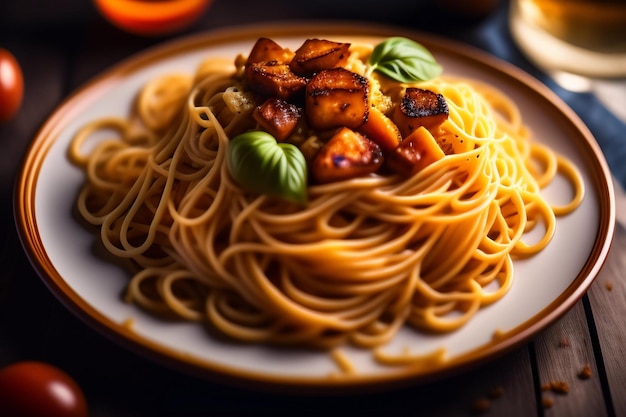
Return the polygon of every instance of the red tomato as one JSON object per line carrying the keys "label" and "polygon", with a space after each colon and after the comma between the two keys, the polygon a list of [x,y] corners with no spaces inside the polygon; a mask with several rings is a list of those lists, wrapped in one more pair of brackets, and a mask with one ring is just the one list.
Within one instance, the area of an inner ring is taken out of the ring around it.
{"label": "red tomato", "polygon": [[51,365],[41,362],[26,361],[14,363],[0,370],[0,415],[9,417],[88,417],[88,412],[86,400],[80,388],[74,380],[63,371]]}
{"label": "red tomato", "polygon": [[13,55],[5,49],[0,48],[0,123],[7,121],[13,117],[20,108],[23,96],[23,75],[19,64]]}
{"label": "red tomato", "polygon": [[199,19],[213,0],[94,0],[96,6],[102,15],[113,24],[123,30],[140,35],[162,35],[176,32],[190,25]]}

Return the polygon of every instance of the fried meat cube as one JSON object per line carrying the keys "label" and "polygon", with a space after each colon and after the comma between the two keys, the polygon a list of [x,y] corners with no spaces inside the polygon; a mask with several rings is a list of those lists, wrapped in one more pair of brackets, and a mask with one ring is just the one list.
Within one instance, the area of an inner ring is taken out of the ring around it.
{"label": "fried meat cube", "polygon": [[321,39],[307,39],[295,52],[294,56],[290,63],[290,66],[293,72],[302,76],[310,76],[322,70],[335,68],[346,64],[349,54],[350,43],[342,43]]}
{"label": "fried meat cube", "polygon": [[339,129],[322,148],[313,160],[312,173],[314,179],[320,183],[326,183],[358,177],[374,173],[382,166],[384,159],[382,150],[376,143],[357,132],[345,127]]}
{"label": "fried meat cube", "polygon": [[449,114],[449,110],[447,104],[443,95],[436,93],[432,91],[411,87],[406,89],[405,93],[395,109],[392,118],[400,130],[403,137],[407,137],[415,130],[421,126],[431,129],[437,126],[447,119]]}
{"label": "fried meat cube", "polygon": [[444,157],[444,153],[433,136],[430,131],[423,126],[419,126],[410,135],[403,139],[399,147],[392,152],[386,154],[385,164],[390,170],[406,177],[412,176],[434,162]]}
{"label": "fried meat cube", "polygon": [[292,59],[294,55],[294,52],[282,47],[272,39],[261,37],[256,42],[247,58],[246,65],[247,66],[253,63],[266,62],[274,61],[278,63],[289,63]]}
{"label": "fried meat cube", "polygon": [[306,88],[307,83],[306,79],[295,74],[291,71],[288,64],[283,64],[276,61],[264,61],[262,62],[252,63],[246,67],[245,74],[246,80],[249,88],[256,93],[264,97],[276,97],[285,100],[287,100]]}
{"label": "fried meat cube", "polygon": [[375,107],[370,107],[368,111],[368,116],[366,121],[358,131],[374,141],[385,151],[391,151],[395,149],[400,145],[402,138],[399,130],[393,121],[377,108]]}
{"label": "fried meat cube", "polygon": [[305,105],[305,110],[307,121],[310,127],[317,130],[328,130],[344,126],[356,130],[367,120],[369,108],[369,83],[367,78],[343,68],[332,68],[334,69],[323,70],[314,75],[308,83],[306,88]]}
{"label": "fried meat cube", "polygon": [[278,141],[284,141],[293,131],[301,118],[301,109],[295,105],[274,97],[270,97],[253,111],[253,116],[260,126],[264,130],[271,134]]}

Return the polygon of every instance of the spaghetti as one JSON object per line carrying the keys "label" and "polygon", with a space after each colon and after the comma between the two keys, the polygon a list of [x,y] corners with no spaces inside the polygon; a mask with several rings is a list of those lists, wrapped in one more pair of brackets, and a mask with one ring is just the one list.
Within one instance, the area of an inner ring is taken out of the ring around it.
{"label": "spaghetti", "polygon": [[[208,323],[220,332],[240,341],[314,346],[329,348],[348,343],[369,348],[385,345],[405,323],[425,332],[450,332],[463,326],[480,308],[501,299],[513,283],[514,259],[534,255],[548,244],[555,230],[555,217],[573,211],[583,198],[583,182],[571,162],[532,140],[514,103],[500,92],[474,81],[438,78],[418,85],[444,95],[450,115],[433,134],[446,155],[409,178],[377,174],[308,187],[308,204],[302,205],[244,191],[232,178],[225,163],[230,137],[257,127],[251,115],[255,102],[241,82],[241,57],[227,67],[222,60],[206,60],[193,76],[171,74],[151,80],[139,94],[133,113],[126,119],[111,118],[93,121],[78,132],[69,149],[70,159],[85,172],[85,182],[76,203],[82,218],[99,229],[102,244],[114,256],[131,260],[135,268],[127,289],[127,300],[155,314]],[[574,190],[570,204],[554,208],[540,193],[558,173],[569,179]],[[396,92],[407,86],[381,78],[375,80],[380,92],[396,100]],[[363,59],[372,48],[357,46],[349,65],[363,74]],[[98,131],[110,135],[83,154],[84,144]],[[541,238],[530,244],[524,238],[530,230],[540,230]]]}

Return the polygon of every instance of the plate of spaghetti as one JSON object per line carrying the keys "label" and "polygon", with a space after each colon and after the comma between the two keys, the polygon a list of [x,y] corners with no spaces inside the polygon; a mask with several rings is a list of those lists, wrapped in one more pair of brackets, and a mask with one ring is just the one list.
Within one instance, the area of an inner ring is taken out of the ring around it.
{"label": "plate of spaghetti", "polygon": [[423,381],[487,361],[520,345],[565,313],[583,295],[603,265],[612,238],[615,213],[611,176],[596,141],[576,115],[547,88],[521,70],[467,46],[402,29],[369,25],[306,23],[228,28],[170,41],[123,61],[79,88],[47,120],[30,146],[16,190],[16,217],[22,243],[44,282],[66,306],[90,325],[123,344],[182,370],[244,382],[297,387],[352,387],[404,381]]}

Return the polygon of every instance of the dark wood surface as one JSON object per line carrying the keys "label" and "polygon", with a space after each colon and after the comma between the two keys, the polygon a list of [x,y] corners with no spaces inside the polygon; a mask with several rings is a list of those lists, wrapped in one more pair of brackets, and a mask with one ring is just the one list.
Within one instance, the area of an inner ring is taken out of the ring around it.
{"label": "dark wood surface", "polygon": [[[166,39],[133,36],[115,29],[98,15],[91,2],[84,0],[19,0],[0,4],[0,46],[12,51],[22,65],[26,85],[23,106],[15,118],[0,127],[0,367],[24,359],[45,360],[65,370],[79,382],[87,398],[92,416],[239,416],[272,414],[297,415],[331,415],[347,406],[352,415],[390,415],[457,416],[480,415],[520,417],[626,416],[626,231],[618,224],[613,247],[605,265],[586,295],[565,315],[524,346],[483,365],[439,381],[362,395],[312,397],[250,391],[197,378],[162,366],[107,339],[71,314],[42,283],[22,250],[14,226],[12,205],[14,181],[30,140],[60,102],[83,83],[120,60]],[[620,134],[626,148],[626,132],[603,132],[606,111],[585,112],[589,103],[597,104],[591,96],[578,96],[559,90],[523,59],[511,43],[506,26],[506,3],[481,19],[467,19],[444,12],[427,1],[415,3],[407,13],[378,13],[375,6],[318,8],[285,1],[216,1],[199,23],[179,35],[221,27],[263,21],[295,19],[347,19],[388,23],[434,33],[468,42],[519,65],[545,81],[570,103],[600,139],[606,134]],[[552,382],[565,382],[570,389],[565,394],[544,388]],[[586,365],[592,370],[589,379],[578,376]]]}

